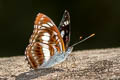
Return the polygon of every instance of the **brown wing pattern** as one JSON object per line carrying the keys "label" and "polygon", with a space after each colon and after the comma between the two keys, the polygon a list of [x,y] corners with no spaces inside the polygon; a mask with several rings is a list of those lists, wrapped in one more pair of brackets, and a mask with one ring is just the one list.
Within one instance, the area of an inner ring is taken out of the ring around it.
{"label": "brown wing pattern", "polygon": [[40,14],[37,15],[36,19],[34,25],[35,23],[34,27],[33,34],[32,34],[30,39],[29,42],[30,43],[26,49],[25,53],[26,55],[26,57],[29,63],[33,69],[39,68],[37,67],[43,64],[43,63],[48,61],[51,57],[52,56],[53,56],[56,51],[59,53],[63,51],[64,53],[65,51],[64,43],[59,31],[58,30],[56,26],[50,18],[49,18],[45,15],[40,13]]}
{"label": "brown wing pattern", "polygon": [[39,43],[36,42],[36,43],[29,44],[26,49],[25,53],[26,55],[26,60],[27,58],[29,65],[30,63],[31,68],[37,68],[38,64],[42,65],[41,64],[43,63],[44,57],[44,56],[42,52],[42,48]]}
{"label": "brown wing pattern", "polygon": [[59,26],[59,30],[63,39],[66,50],[67,49],[69,45],[70,39],[71,28],[70,25],[70,16],[68,11],[66,9],[63,15],[62,19]]}

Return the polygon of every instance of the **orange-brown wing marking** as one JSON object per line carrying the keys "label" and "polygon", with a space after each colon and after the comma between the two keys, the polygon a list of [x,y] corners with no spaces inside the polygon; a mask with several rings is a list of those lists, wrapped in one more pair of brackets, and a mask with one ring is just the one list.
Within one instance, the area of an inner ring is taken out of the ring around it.
{"label": "orange-brown wing marking", "polygon": [[26,49],[26,53],[25,51],[26,55],[26,56],[28,60],[28,61],[32,68],[36,69],[38,66],[39,65],[43,64],[44,58],[43,51],[42,53],[42,48],[39,43],[32,43],[31,45],[30,43]]}
{"label": "orange-brown wing marking", "polygon": [[40,23],[44,24],[48,22],[52,22],[50,21],[52,20],[45,15],[41,13],[39,13],[36,18],[35,23],[35,25],[42,24]]}
{"label": "orange-brown wing marking", "polygon": [[[59,44],[60,40],[56,38],[59,36],[55,35],[54,34],[52,31],[53,30],[45,29],[43,31],[42,29],[40,33],[39,31],[39,35],[37,35],[37,37],[34,42],[41,42],[47,44],[51,44],[52,47],[52,44],[55,45],[56,48],[58,52],[62,51],[60,49],[60,45]],[[47,32],[47,33],[51,35],[47,37],[51,38],[47,41],[46,41],[41,38],[45,35],[43,34]]]}
{"label": "orange-brown wing marking", "polygon": [[[55,44],[60,46],[58,46],[57,47],[59,53],[60,51],[61,50],[61,51],[65,52],[65,50],[64,43],[59,31],[58,30],[56,26],[50,18],[45,15],[41,13],[40,12],[37,16],[34,24],[35,24],[34,26],[34,30],[32,35],[30,39],[30,43],[35,42],[39,42],[43,43],[46,42],[42,39],[42,35],[43,37],[44,33],[46,33],[46,32],[50,34],[50,39],[47,44]],[[57,41],[55,37],[58,37],[59,41],[60,42]],[[62,46],[62,50],[60,48],[59,50],[60,47],[61,46]],[[56,33],[58,34],[55,34]]]}
{"label": "orange-brown wing marking", "polygon": [[26,49],[25,53],[29,63],[31,66],[31,67],[35,69],[39,67],[38,66],[42,65],[43,63],[48,61],[55,53],[57,51],[58,53],[65,52],[65,50],[64,43],[59,31],[58,30],[56,26],[50,18],[45,15],[40,13],[40,14],[37,15],[36,19],[34,25],[35,23],[34,27],[33,34],[32,34],[30,39],[29,42],[30,43]]}
{"label": "orange-brown wing marking", "polygon": [[32,55],[31,50],[31,45],[28,45],[25,52],[26,58],[27,59],[29,64],[30,64],[30,67],[35,69],[35,67],[36,69],[38,65],[36,63]]}
{"label": "orange-brown wing marking", "polygon": [[62,45],[62,51],[65,52],[65,48],[63,40],[60,33],[57,28],[58,27],[52,27],[52,30],[57,31],[55,32],[59,35],[57,35],[60,40],[60,41]]}

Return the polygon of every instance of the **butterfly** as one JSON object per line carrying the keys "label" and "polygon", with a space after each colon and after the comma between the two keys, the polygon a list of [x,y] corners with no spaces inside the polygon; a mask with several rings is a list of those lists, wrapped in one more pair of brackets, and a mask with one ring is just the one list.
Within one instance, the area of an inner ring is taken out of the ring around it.
{"label": "butterfly", "polygon": [[70,26],[70,16],[68,11],[66,9],[64,13],[61,21],[59,27],[57,27],[54,23],[49,17],[42,13],[39,13],[36,18],[34,24],[34,29],[32,34],[29,40],[29,45],[27,46],[25,51],[26,59],[28,62],[28,63],[32,69],[47,68],[49,68],[64,61],[72,51],[73,50],[73,46],[74,46],[93,36],[95,34],[93,34],[86,38],[71,46],[69,46],[70,40],[70,35],[71,31]]}

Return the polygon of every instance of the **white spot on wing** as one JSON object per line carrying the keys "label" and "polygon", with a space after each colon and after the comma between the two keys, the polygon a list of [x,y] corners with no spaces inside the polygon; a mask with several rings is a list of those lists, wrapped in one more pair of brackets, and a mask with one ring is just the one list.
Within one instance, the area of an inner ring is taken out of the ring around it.
{"label": "white spot on wing", "polygon": [[46,28],[39,25],[38,28],[39,29],[44,29]]}
{"label": "white spot on wing", "polygon": [[63,29],[61,32],[62,39],[65,34],[65,31]]}
{"label": "white spot on wing", "polygon": [[42,24],[42,26],[47,27],[51,27],[47,24]]}
{"label": "white spot on wing", "polygon": [[58,36],[56,36],[56,41],[58,38]]}
{"label": "white spot on wing", "polygon": [[43,16],[40,20],[44,20]]}
{"label": "white spot on wing", "polygon": [[65,23],[64,21],[64,25],[67,25],[66,21]]}
{"label": "white spot on wing", "polygon": [[42,36],[42,40],[44,41],[45,39],[45,41],[49,41],[50,37],[48,36]]}
{"label": "white spot on wing", "polygon": [[53,31],[54,35],[57,35],[57,32]]}
{"label": "white spot on wing", "polygon": [[36,56],[33,57],[36,61],[37,57]]}
{"label": "white spot on wing", "polygon": [[35,55],[36,54],[32,54],[33,58]]}
{"label": "white spot on wing", "polygon": [[[35,47],[30,48],[33,50],[34,48]],[[32,51],[31,50],[31,52],[32,52]]]}
{"label": "white spot on wing", "polygon": [[60,39],[56,40],[59,42],[60,42]]}
{"label": "white spot on wing", "polygon": [[44,41],[42,42],[48,44],[48,41]]}
{"label": "white spot on wing", "polygon": [[46,32],[46,33],[43,34],[46,36],[50,36],[50,34]]}
{"label": "white spot on wing", "polygon": [[45,57],[45,61],[48,61],[50,58],[50,53],[49,49],[43,48],[42,49]]}
{"label": "white spot on wing", "polygon": [[45,29],[45,27],[41,27],[40,29]]}
{"label": "white spot on wing", "polygon": [[32,41],[35,42],[35,40]]}
{"label": "white spot on wing", "polygon": [[34,54],[34,51],[31,51],[31,54]]}
{"label": "white spot on wing", "polygon": [[39,29],[42,27],[39,25],[38,28]]}
{"label": "white spot on wing", "polygon": [[50,22],[46,23],[51,26],[55,26]]}
{"label": "white spot on wing", "polygon": [[69,21],[66,21],[67,26],[69,23]]}
{"label": "white spot on wing", "polygon": [[34,28],[37,28],[37,25],[34,25]]}
{"label": "white spot on wing", "polygon": [[69,23],[69,21],[65,21],[64,24],[64,25],[68,25]]}
{"label": "white spot on wing", "polygon": [[38,23],[39,24],[41,24],[40,20]]}
{"label": "white spot on wing", "polygon": [[40,45],[44,48],[50,49],[48,48],[50,47],[46,44],[44,44],[40,43]]}

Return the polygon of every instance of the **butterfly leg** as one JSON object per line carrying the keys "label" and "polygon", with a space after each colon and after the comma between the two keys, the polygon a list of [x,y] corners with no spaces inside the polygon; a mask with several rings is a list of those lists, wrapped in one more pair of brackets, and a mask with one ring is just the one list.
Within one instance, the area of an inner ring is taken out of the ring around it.
{"label": "butterfly leg", "polygon": [[73,69],[76,65],[76,60],[75,56],[72,56],[73,64],[72,63],[72,67]]}

